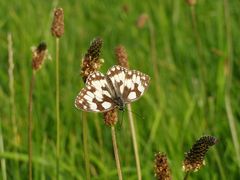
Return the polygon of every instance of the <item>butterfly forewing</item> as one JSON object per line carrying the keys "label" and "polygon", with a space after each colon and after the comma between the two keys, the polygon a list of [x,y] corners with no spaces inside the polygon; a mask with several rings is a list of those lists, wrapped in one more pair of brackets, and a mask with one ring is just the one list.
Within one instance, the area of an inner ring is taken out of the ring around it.
{"label": "butterfly forewing", "polygon": [[114,66],[108,70],[107,75],[110,79],[115,89],[119,95],[123,94],[124,84],[125,78],[127,71],[127,69],[123,67],[115,65],[116,66]]}
{"label": "butterfly forewing", "polygon": [[114,66],[108,70],[107,75],[111,80],[113,85],[114,85],[115,89],[120,96],[121,94],[121,96],[125,103],[128,103],[136,100],[141,97],[148,86],[149,84],[149,80],[150,80],[149,76],[138,71],[134,70],[129,70],[123,67],[115,65],[116,66]]}
{"label": "butterfly forewing", "polygon": [[149,80],[150,80],[149,76],[138,71],[134,70],[128,70],[126,75],[125,78],[123,94],[122,96],[125,102],[128,103],[136,100],[141,97],[149,85]]}
{"label": "butterfly forewing", "polygon": [[111,95],[109,91],[108,85],[103,74],[99,72],[95,72],[91,74],[90,74],[86,82],[86,87],[81,90],[77,97],[75,101],[75,106],[80,109],[82,109],[86,111],[103,112],[113,109],[116,106],[111,97]]}

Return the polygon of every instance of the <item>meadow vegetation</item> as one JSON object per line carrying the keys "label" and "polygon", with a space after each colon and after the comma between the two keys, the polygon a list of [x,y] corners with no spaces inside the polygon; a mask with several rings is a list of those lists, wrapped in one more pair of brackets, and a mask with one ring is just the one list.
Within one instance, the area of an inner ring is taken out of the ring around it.
{"label": "meadow vegetation", "polygon": [[[154,179],[154,154],[160,151],[166,154],[173,179],[183,179],[182,163],[184,158],[184,153],[188,151],[196,140],[205,135],[212,135],[218,139],[218,143],[210,149],[205,158],[206,165],[197,172],[189,175],[190,179],[238,179],[240,175],[240,148],[239,144],[240,128],[240,59],[239,25],[240,21],[240,1],[234,0],[209,1],[205,0],[199,0],[193,7],[183,0],[179,1],[124,1],[93,0],[83,1],[72,0],[46,1],[14,0],[8,1],[0,0],[0,8],[0,128],[0,179],[10,179],[19,180],[28,178],[28,112],[29,94],[32,71],[32,54],[31,47],[36,46],[43,41],[47,44],[48,53],[52,58],[47,58],[42,67],[35,75],[35,84],[33,94],[33,128],[32,135],[33,179],[56,179],[56,129],[55,46],[55,39],[50,33],[54,7],[63,7],[65,28],[64,33],[59,42],[60,134],[60,144],[59,175],[60,179],[86,179],[89,172],[91,179],[117,179],[118,175],[114,157],[111,134],[111,129],[104,124],[103,114],[99,113],[88,113],[86,130],[89,165],[86,171],[83,143],[83,113],[75,108],[74,101],[78,93],[84,84],[80,75],[80,67],[82,58],[87,51],[92,40],[97,37],[102,37],[103,43],[100,57],[105,59],[100,71],[104,73],[112,66],[117,63],[114,50],[120,43],[124,46],[128,55],[130,69],[136,69],[147,74],[151,77],[150,86],[142,98],[131,104],[136,132],[141,167],[142,179]],[[115,128],[123,179],[137,179],[136,166],[127,111],[118,113],[121,124]],[[12,53],[14,68],[8,64]]]}

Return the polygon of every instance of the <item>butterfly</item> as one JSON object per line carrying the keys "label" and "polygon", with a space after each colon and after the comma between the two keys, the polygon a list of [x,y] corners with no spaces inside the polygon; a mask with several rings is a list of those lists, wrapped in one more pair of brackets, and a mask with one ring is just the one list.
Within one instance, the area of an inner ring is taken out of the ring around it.
{"label": "butterfly", "polygon": [[105,75],[97,71],[90,74],[87,79],[85,84],[86,86],[80,91],[75,100],[75,107],[84,111],[93,112],[105,112],[113,109],[117,107],[120,110],[124,110],[126,104],[130,103],[138,99],[142,96],[149,85],[150,80],[149,76],[143,73],[136,70],[130,70],[118,65],[115,65],[109,69]]}

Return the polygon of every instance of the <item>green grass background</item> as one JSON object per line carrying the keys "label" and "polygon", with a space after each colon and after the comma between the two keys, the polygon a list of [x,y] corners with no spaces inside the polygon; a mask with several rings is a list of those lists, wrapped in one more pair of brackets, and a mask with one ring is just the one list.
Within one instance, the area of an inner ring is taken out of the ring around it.
{"label": "green grass background", "polygon": [[[81,60],[93,38],[99,36],[104,40],[104,44],[101,56],[105,61],[101,71],[106,72],[108,68],[116,64],[114,49],[118,44],[124,45],[127,50],[131,68],[139,70],[151,76],[151,84],[144,96],[138,101],[132,104],[134,112],[145,119],[135,116],[135,121],[143,179],[154,179],[154,153],[159,151],[167,153],[173,179],[182,179],[184,175],[182,171],[182,161],[185,153],[198,138],[204,135],[213,135],[219,139],[219,143],[210,149],[206,157],[206,165],[198,172],[190,175],[191,179],[238,179],[240,175],[240,168],[238,139],[234,144],[233,138],[239,138],[240,132],[239,113],[240,98],[239,94],[240,86],[240,43],[239,39],[240,17],[240,1],[234,0],[199,0],[194,9],[187,5],[184,0],[142,1],[110,1],[106,0],[100,1],[94,0],[82,1],[72,0],[66,1],[0,0],[0,116],[1,138],[3,138],[4,150],[0,152],[0,159],[6,158],[6,170],[8,179],[27,179],[27,116],[28,98],[31,73],[31,46],[36,45],[41,41],[45,41],[53,61],[47,60],[41,70],[37,73],[33,99],[33,114],[34,126],[33,133],[34,179],[55,179],[55,149],[56,129],[55,106],[55,45],[55,41],[50,32],[53,8],[59,6],[64,9],[65,19],[65,32],[60,41],[60,80],[61,148],[61,179],[86,179],[84,160],[82,133],[82,113],[74,107],[74,100],[83,85],[80,75],[80,66]],[[105,126],[101,114],[88,113],[88,137],[92,179],[117,179],[117,175],[112,146],[110,128]],[[136,170],[128,120],[126,111],[123,115],[123,125],[117,132],[117,138],[124,179],[137,179]],[[7,34],[12,33],[13,39],[14,61],[14,78],[16,118],[16,124],[12,125],[12,116],[10,102],[8,67]],[[150,17],[143,28],[137,28],[136,23],[139,16],[144,13]],[[14,137],[13,126],[17,126],[18,136]],[[1,165],[0,180],[3,176],[4,169]],[[229,122],[234,122],[231,130]],[[195,18],[191,15],[194,10]]]}

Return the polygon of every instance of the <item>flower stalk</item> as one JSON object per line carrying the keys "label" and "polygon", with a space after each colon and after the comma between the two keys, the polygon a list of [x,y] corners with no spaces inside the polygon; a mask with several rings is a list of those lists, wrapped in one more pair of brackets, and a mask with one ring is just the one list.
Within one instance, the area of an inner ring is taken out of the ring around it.
{"label": "flower stalk", "polygon": [[33,100],[33,93],[35,81],[35,77],[36,73],[39,69],[41,69],[43,63],[47,53],[47,47],[45,43],[40,43],[36,49],[34,51],[33,49],[32,62],[32,74],[30,84],[29,98],[28,111],[28,179],[31,180],[32,180],[32,140],[33,122],[32,118]]}
{"label": "flower stalk", "polygon": [[[128,117],[130,125],[132,140],[134,149],[135,159],[136,163],[137,171],[138,180],[140,180],[142,179],[141,170],[140,160],[138,150],[137,140],[136,135],[136,131],[135,129],[133,117],[132,113],[131,104],[129,104],[127,105],[128,113]],[[127,53],[124,47],[125,46],[119,45],[115,50],[116,58],[118,62],[118,64],[126,68],[129,68],[128,59]]]}
{"label": "flower stalk", "polygon": [[62,36],[64,33],[64,12],[62,8],[56,8],[54,11],[54,15],[52,24],[51,28],[51,32],[53,36],[56,40],[56,64],[55,68],[56,88],[56,179],[59,179],[60,171],[60,98],[59,75],[59,41]]}
{"label": "flower stalk", "polygon": [[[88,76],[95,71],[97,71],[101,66],[104,60],[100,59],[100,53],[102,46],[103,42],[101,38],[95,38],[91,43],[89,48],[87,52],[83,58],[81,63],[81,76],[84,83],[86,82]],[[89,157],[88,138],[88,130],[87,113],[85,112],[83,112],[83,147],[84,151],[85,163],[86,179],[89,180],[90,180],[91,176],[90,175],[90,161]]]}

